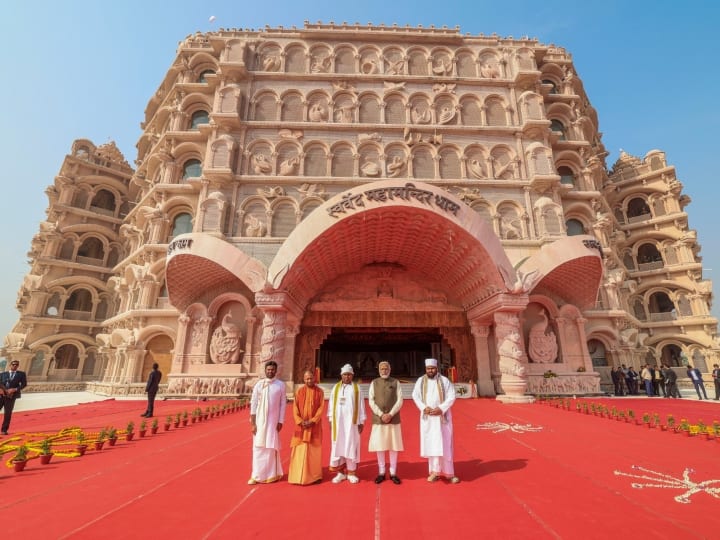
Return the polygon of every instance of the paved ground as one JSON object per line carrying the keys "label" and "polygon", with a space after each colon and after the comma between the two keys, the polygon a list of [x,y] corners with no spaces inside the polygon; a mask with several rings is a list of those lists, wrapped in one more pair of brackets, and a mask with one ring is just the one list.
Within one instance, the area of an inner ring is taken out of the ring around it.
{"label": "paved ground", "polygon": [[127,401],[145,401],[145,398],[131,397],[121,397],[113,398],[88,392],[64,392],[32,393],[24,392],[21,399],[17,401],[14,411],[18,412],[74,405],[112,399]]}

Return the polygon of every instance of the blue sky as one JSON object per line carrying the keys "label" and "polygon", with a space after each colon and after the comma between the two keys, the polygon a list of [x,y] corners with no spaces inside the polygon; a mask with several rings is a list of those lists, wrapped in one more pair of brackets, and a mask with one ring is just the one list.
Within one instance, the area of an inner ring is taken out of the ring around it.
{"label": "blue sky", "polygon": [[[6,127],[0,133],[0,156],[7,195],[0,200],[0,231],[5,232],[0,248],[0,340],[17,321],[16,294],[28,268],[26,254],[47,206],[46,187],[51,184],[74,139],[87,138],[98,144],[114,140],[132,165],[145,107],[173,60],[178,42],[191,33],[226,27],[302,26],[303,21],[460,26],[461,32],[537,37],[542,43],[563,46],[570,51],[591,102],[598,111],[609,167],[617,159],[620,149],[641,157],[653,148],[663,149],[692,201],[689,207],[690,227],[697,230],[707,277],[715,280],[715,295],[720,291],[720,221],[717,216],[720,191],[711,129],[720,124],[716,94],[720,84],[720,46],[716,37],[720,16],[720,3],[708,1],[632,1],[545,2],[427,1],[302,2],[282,0],[263,4],[222,0],[161,2],[128,0],[122,2],[66,1],[62,2],[6,0],[0,8],[0,34],[5,38],[4,75],[0,83],[0,102],[4,104]],[[720,298],[712,309],[715,316],[720,315]]]}

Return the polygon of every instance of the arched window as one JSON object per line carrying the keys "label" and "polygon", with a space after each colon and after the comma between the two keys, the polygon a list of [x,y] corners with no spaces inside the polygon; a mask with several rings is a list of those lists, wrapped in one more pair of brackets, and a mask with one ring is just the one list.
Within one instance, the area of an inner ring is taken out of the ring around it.
{"label": "arched window", "polygon": [[575,186],[576,179],[573,170],[566,166],[562,166],[557,169],[559,174],[561,178],[561,183],[566,185]]}
{"label": "arched window", "polygon": [[546,79],[541,81],[543,85],[550,85],[551,87],[549,94],[553,95],[554,94],[558,94],[558,90],[556,84],[551,80]]}
{"label": "arched window", "polygon": [[181,234],[188,233],[192,232],[192,216],[188,213],[181,213],[176,216],[173,222],[171,237],[177,236]]}
{"label": "arched window", "polygon": [[563,141],[567,140],[566,137],[566,133],[564,124],[560,121],[554,118],[551,122],[551,131],[560,133],[560,136],[559,140]]}
{"label": "arched window", "polygon": [[210,69],[208,69],[201,72],[198,78],[198,83],[207,83],[207,76],[216,74],[214,73],[216,72]]}
{"label": "arched window", "polygon": [[65,311],[88,312],[92,311],[92,294],[86,289],[76,289],[69,297],[65,305]]}
{"label": "arched window", "polygon": [[115,198],[113,194],[109,191],[101,188],[93,198],[90,205],[91,209],[96,210],[100,209],[101,210],[109,211],[110,215],[114,215],[115,205]]}
{"label": "arched window", "polygon": [[596,339],[590,339],[587,344],[588,350],[594,367],[599,367],[608,366],[606,355],[606,350],[604,344],[600,341]]}
{"label": "arched window", "polygon": [[[89,237],[84,240],[77,253],[78,258],[78,262],[93,264],[97,264],[102,262],[104,255],[104,247],[102,241],[94,237]],[[90,261],[84,260],[86,261],[80,260],[80,258],[91,259]]]}
{"label": "arched window", "polygon": [[59,293],[54,293],[47,303],[46,311],[46,315],[53,317],[55,317],[59,314],[59,310],[61,303],[61,298]]}
{"label": "arched window", "polygon": [[570,219],[566,221],[567,236],[583,235],[586,234],[584,226],[579,220],[575,219]]}
{"label": "arched window", "polygon": [[184,181],[190,178],[199,178],[202,174],[202,165],[200,161],[196,159],[191,159],[186,161],[183,167],[183,176],[182,178]]}
{"label": "arched window", "polygon": [[650,315],[651,321],[666,321],[675,320],[677,317],[675,305],[668,295],[664,292],[659,291],[652,294],[649,299],[648,308]]}
{"label": "arched window", "polygon": [[189,129],[193,130],[197,130],[200,124],[209,124],[209,113],[203,110],[198,110],[192,114],[191,118],[190,127]]}
{"label": "arched window", "polygon": [[77,369],[79,361],[79,356],[77,348],[73,345],[68,344],[62,346],[55,351],[55,369]]}
{"label": "arched window", "polygon": [[651,212],[649,207],[643,198],[636,197],[629,202],[627,208],[627,216],[631,223],[651,218]]}

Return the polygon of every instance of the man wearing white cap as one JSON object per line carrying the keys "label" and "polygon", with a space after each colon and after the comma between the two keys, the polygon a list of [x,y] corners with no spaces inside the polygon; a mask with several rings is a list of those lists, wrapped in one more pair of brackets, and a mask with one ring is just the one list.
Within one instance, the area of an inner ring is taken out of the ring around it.
{"label": "man wearing white cap", "polygon": [[459,483],[459,478],[454,474],[453,451],[453,429],[451,408],[455,401],[456,395],[454,385],[445,377],[438,373],[438,363],[436,359],[430,358],[425,360],[426,375],[418,379],[413,390],[413,400],[421,413],[420,422],[421,456],[429,459],[429,471],[428,482],[434,482],[441,477],[445,477],[452,483]]}
{"label": "man wearing white cap", "polygon": [[341,381],[334,386],[331,392],[328,413],[332,435],[330,468],[331,472],[338,472],[331,482],[339,483],[346,479],[351,483],[355,484],[359,482],[357,475],[357,468],[360,458],[360,437],[366,417],[363,395],[358,384],[353,382],[354,371],[351,365],[347,364],[341,368]]}

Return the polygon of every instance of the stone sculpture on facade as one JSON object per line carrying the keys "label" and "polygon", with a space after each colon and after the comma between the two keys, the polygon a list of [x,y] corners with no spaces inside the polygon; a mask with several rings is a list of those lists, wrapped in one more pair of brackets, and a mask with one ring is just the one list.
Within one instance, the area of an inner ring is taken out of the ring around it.
{"label": "stone sculpture on facade", "polygon": [[553,363],[557,357],[558,351],[558,346],[556,336],[552,329],[548,327],[548,319],[544,309],[539,312],[542,320],[534,324],[529,333],[529,342],[528,353],[531,360],[540,363]]}
{"label": "stone sculpture on facade", "polygon": [[210,356],[212,361],[217,364],[233,364],[238,362],[240,355],[243,351],[240,347],[240,342],[242,335],[237,325],[232,322],[232,314],[228,313],[223,317],[221,325],[214,330],[211,340],[210,347]]}

